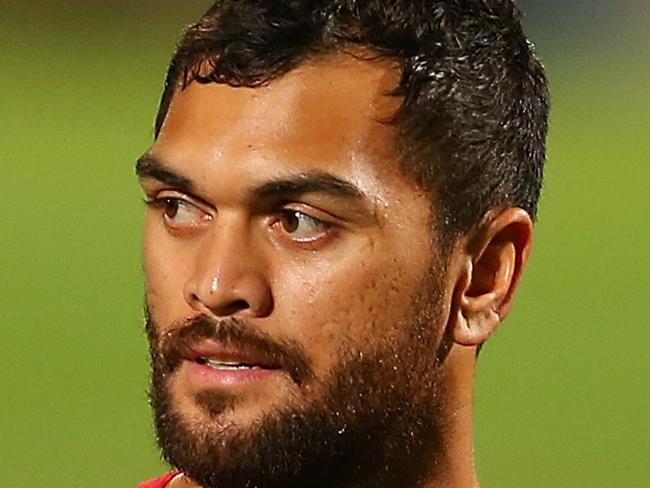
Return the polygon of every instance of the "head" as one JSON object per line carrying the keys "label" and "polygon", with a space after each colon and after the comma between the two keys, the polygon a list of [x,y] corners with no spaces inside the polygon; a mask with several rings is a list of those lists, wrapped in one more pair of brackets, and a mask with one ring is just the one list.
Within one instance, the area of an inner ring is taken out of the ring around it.
{"label": "head", "polygon": [[518,11],[510,1],[397,2],[393,1],[274,2],[220,1],[185,34],[171,63],[156,124],[156,141],[136,167],[148,202],[144,241],[148,326],[153,368],[152,397],[159,440],[165,457],[201,486],[421,486],[453,476],[455,453],[467,444],[472,378],[477,351],[507,314],[529,253],[542,176],[548,105],[544,73],[521,29]]}

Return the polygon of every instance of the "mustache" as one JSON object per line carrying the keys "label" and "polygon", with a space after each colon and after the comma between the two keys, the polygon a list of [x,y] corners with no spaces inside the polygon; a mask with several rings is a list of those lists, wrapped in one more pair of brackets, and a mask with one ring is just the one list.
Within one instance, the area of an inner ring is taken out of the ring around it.
{"label": "mustache", "polygon": [[150,341],[153,367],[165,376],[177,370],[185,359],[190,356],[194,347],[201,342],[208,340],[227,345],[253,355],[263,363],[276,365],[288,374],[295,383],[302,384],[314,378],[314,374],[304,348],[294,341],[276,339],[254,327],[241,318],[231,317],[224,319],[216,319],[203,315],[192,318],[181,326],[162,332],[146,309],[146,327]]}

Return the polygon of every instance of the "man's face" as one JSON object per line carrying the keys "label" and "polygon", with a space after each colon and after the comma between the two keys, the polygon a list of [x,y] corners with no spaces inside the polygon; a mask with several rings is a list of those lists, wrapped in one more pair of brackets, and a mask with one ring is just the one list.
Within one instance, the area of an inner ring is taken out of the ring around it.
{"label": "man's face", "polygon": [[443,260],[435,253],[429,198],[399,171],[392,144],[395,127],[379,122],[394,111],[399,101],[386,95],[396,83],[396,71],[387,63],[361,61],[342,54],[299,68],[265,86],[253,89],[194,83],[176,94],[154,147],[139,164],[139,173],[148,202],[144,239],[144,255],[153,373],[152,395],[160,443],[167,458],[204,486],[291,486],[311,475],[309,487],[366,476],[369,467],[379,479],[421,475],[424,468],[410,464],[412,450],[436,451],[441,389],[437,367],[450,293],[444,285]]}

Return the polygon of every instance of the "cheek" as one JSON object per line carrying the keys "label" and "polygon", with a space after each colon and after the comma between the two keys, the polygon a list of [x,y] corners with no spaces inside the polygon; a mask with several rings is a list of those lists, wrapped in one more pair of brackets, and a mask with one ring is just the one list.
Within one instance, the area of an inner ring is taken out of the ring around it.
{"label": "cheek", "polygon": [[191,271],[190,253],[187,249],[181,250],[176,248],[170,240],[165,238],[158,226],[148,221],[145,227],[143,241],[143,261],[145,277],[146,295],[147,303],[156,321],[160,324],[165,324],[182,317],[186,310],[186,305],[183,295],[183,288],[188,278],[187,274]]}
{"label": "cheek", "polygon": [[323,264],[315,263],[292,267],[293,273],[285,275],[282,288],[276,287],[276,294],[285,295],[278,298],[277,305],[284,308],[281,315],[289,317],[293,328],[292,335],[297,334],[302,342],[311,353],[316,368],[326,372],[344,354],[366,353],[375,350],[379,345],[404,332],[405,322],[411,314],[412,295],[420,283],[420,277],[424,269],[415,263],[397,262],[393,259],[384,259],[381,252],[366,255],[355,255],[356,259],[340,260]]}

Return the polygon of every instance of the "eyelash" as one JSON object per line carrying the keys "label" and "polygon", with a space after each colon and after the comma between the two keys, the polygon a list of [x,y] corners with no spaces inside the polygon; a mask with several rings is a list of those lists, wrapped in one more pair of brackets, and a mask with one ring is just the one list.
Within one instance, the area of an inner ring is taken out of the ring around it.
{"label": "eyelash", "polygon": [[[333,237],[338,229],[336,224],[320,218],[296,208],[291,207],[286,205],[274,212],[269,226],[280,234],[281,238],[289,241],[295,246],[305,249],[312,250],[322,245],[328,240]],[[166,226],[175,233],[196,229],[200,224],[175,224],[170,220],[177,215],[170,217],[165,214],[166,207],[170,202],[174,202],[178,205],[188,205],[205,214],[210,221],[212,216],[197,205],[187,199],[176,196],[146,196],[143,201],[147,206],[161,211]],[[322,229],[315,237],[309,237],[301,239],[291,238],[290,234],[297,231],[302,222],[307,222],[312,225]],[[286,229],[287,217],[297,219],[297,227],[292,231]]]}
{"label": "eyelash", "polygon": [[[273,228],[278,230],[282,238],[286,238],[299,247],[309,249],[313,249],[323,244],[329,238],[333,237],[337,229],[337,225],[297,209],[289,207],[284,207],[276,213],[277,216],[272,224]],[[298,232],[302,223],[318,228],[314,237],[297,238],[291,238],[291,234]],[[287,226],[295,228],[290,230]],[[289,222],[292,218],[295,222]]]}
{"label": "eyelash", "polygon": [[[161,212],[165,224],[172,232],[190,231],[197,228],[207,221],[212,220],[212,215],[194,202],[182,197],[171,195],[153,197],[145,197],[144,201],[147,206],[155,209]],[[175,223],[171,220],[175,218],[184,206],[186,211],[196,212],[197,219],[194,221],[190,216],[191,222],[181,223]],[[175,205],[174,214],[170,216],[167,212],[172,205]]]}

